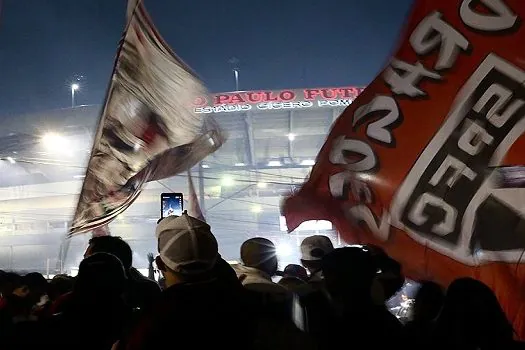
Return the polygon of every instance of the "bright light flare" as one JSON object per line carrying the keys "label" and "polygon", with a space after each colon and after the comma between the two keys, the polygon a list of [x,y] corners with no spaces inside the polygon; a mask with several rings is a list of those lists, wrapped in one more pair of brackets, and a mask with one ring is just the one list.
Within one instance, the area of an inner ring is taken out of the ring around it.
{"label": "bright light flare", "polygon": [[234,179],[230,176],[226,175],[221,180],[221,185],[226,187],[230,187],[234,185],[235,185],[235,183]]}
{"label": "bright light flare", "polygon": [[254,205],[253,207],[252,205],[251,212],[256,213],[261,213],[262,211],[263,210],[261,205]]}
{"label": "bright light flare", "polygon": [[296,134],[290,133],[287,135],[289,141],[294,141],[296,137]]}
{"label": "bright light flare", "polygon": [[291,245],[287,243],[278,243],[276,247],[276,253],[278,257],[282,257],[282,258],[291,256],[293,253],[293,249]]}
{"label": "bright light flare", "polygon": [[71,86],[71,90],[74,91],[80,90],[78,89],[80,88],[79,84],[75,83],[74,82]]}
{"label": "bright light flare", "polygon": [[15,159],[11,157],[7,157],[7,161],[8,159],[9,163],[14,164],[16,163],[16,160]]}
{"label": "bright light flare", "polygon": [[62,152],[60,153],[68,152],[70,146],[68,140],[63,136],[59,134],[52,132],[44,134],[41,141],[43,145],[48,151],[55,152]]}

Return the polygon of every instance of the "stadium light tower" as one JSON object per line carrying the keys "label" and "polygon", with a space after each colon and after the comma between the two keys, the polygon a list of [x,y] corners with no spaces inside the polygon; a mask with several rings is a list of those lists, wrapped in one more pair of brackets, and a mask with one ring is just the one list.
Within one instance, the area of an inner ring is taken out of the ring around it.
{"label": "stadium light tower", "polygon": [[229,61],[229,62],[232,66],[233,74],[234,72],[235,86],[235,91],[239,91],[239,67],[238,65],[240,61],[236,57],[232,57]]}
{"label": "stadium light tower", "polygon": [[71,84],[71,105],[73,109],[75,106],[75,92],[80,88],[79,84],[75,83]]}

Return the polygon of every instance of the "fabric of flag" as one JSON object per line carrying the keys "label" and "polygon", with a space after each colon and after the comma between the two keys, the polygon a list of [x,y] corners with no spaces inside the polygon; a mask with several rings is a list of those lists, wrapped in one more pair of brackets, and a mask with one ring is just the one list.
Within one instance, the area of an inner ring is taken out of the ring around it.
{"label": "fabric of flag", "polygon": [[467,276],[480,280],[492,288],[521,338],[525,337],[525,190],[521,184],[523,166],[525,150],[525,83],[525,0],[450,0],[444,1],[416,0],[399,48],[384,69],[343,113],[335,123],[317,158],[308,181],[283,204],[282,210],[291,231],[305,220],[331,220],[348,243],[379,245],[403,265],[405,273],[415,279],[432,279],[446,286],[456,278]]}
{"label": "fabric of flag", "polygon": [[117,57],[111,81],[101,117],[76,211],[70,230],[70,235],[86,232],[107,224],[129,207],[137,197],[146,182],[166,178],[185,171],[219,148],[225,140],[225,136],[212,118],[197,114],[192,109],[195,98],[207,94],[202,83],[186,64],[177,57],[159,35],[141,1],[131,0],[128,4],[128,22]]}
{"label": "fabric of flag", "polygon": [[189,189],[188,204],[189,202],[188,209],[188,213],[189,215],[198,219],[205,222],[206,221],[202,212],[199,201],[194,185],[191,173],[191,171],[187,171],[188,179],[188,185]]}

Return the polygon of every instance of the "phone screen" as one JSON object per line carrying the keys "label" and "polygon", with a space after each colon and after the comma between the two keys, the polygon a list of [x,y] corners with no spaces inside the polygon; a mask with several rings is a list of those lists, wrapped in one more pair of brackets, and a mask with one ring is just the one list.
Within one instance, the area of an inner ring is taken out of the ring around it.
{"label": "phone screen", "polygon": [[182,215],[183,209],[183,197],[182,193],[162,193],[161,196],[161,217],[164,218],[170,216],[174,216],[172,215],[178,216]]}

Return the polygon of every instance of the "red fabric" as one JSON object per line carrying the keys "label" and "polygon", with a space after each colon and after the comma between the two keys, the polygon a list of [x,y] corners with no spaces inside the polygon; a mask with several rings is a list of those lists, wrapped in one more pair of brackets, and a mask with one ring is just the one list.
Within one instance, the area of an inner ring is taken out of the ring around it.
{"label": "red fabric", "polygon": [[[525,152],[525,127],[521,121],[525,111],[518,108],[525,99],[522,85],[525,80],[525,55],[522,47],[525,40],[525,2],[521,0],[493,1],[449,1],[419,0],[415,3],[400,45],[389,65],[338,118],[319,154],[309,179],[300,190],[284,202],[282,209],[290,231],[306,220],[331,220],[347,242],[378,244],[402,264],[407,275],[415,278],[432,279],[446,285],[458,277],[469,276],[480,280],[492,288],[521,338],[525,339],[525,266],[521,264],[524,247],[517,239],[525,234],[520,228],[524,216],[523,189],[500,190],[489,177],[488,167],[522,163]],[[482,221],[490,224],[490,220],[502,220],[502,224],[516,221],[515,231],[487,232],[475,224]],[[419,78],[408,82],[407,66],[414,71],[419,63]],[[499,8],[505,10],[504,20],[497,18]],[[489,9],[485,4],[503,4],[498,8]],[[494,210],[496,203],[509,218]],[[420,76],[424,66],[427,76]],[[445,44],[459,43],[451,47]]]}
{"label": "red fabric", "polygon": [[69,292],[59,297],[54,301],[49,309],[49,314],[51,315],[59,313],[63,311],[63,307],[71,300],[72,296],[72,292]]}

